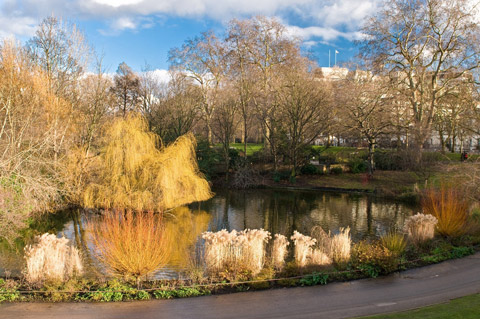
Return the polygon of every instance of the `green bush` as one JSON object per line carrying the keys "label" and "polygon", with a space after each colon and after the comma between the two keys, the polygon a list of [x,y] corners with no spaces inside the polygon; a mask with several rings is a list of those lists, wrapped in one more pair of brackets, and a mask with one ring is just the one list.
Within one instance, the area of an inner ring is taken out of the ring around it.
{"label": "green bush", "polygon": [[343,173],[343,171],[342,167],[334,167],[330,169],[330,171],[332,174],[339,175]]}
{"label": "green bush", "polygon": [[299,280],[300,285],[305,286],[311,286],[320,284],[321,285],[326,285],[328,281],[328,274],[325,274],[314,272],[313,273],[308,275],[304,277]]}
{"label": "green bush", "polygon": [[0,279],[0,302],[9,302],[16,301],[20,299],[20,294],[17,289],[17,284],[13,281]]}
{"label": "green bush", "polygon": [[[136,299],[137,295],[140,292],[129,285],[121,282],[117,280],[113,280],[101,285],[95,289],[97,291],[88,292],[83,295],[78,297],[78,299],[82,300],[97,301],[101,302],[114,301],[122,301]],[[144,297],[143,291],[140,295]]]}
{"label": "green bush", "polygon": [[319,171],[318,167],[312,164],[307,164],[303,166],[302,165],[300,172],[304,175],[314,175],[319,174]]}
{"label": "green bush", "polygon": [[349,161],[348,165],[351,172],[356,174],[359,173],[365,173],[367,170],[368,166],[365,160],[358,158],[354,158]]}
{"label": "green bush", "polygon": [[398,260],[391,251],[377,243],[369,243],[365,241],[361,241],[355,245],[352,250],[352,263],[355,268],[361,270],[366,275],[373,278],[377,277],[378,275],[391,273],[398,268]]}
{"label": "green bush", "polygon": [[318,156],[319,163],[328,164],[333,164],[337,162],[336,155],[331,153],[325,154],[321,154],[321,152]]}
{"label": "green bush", "polygon": [[273,180],[278,183],[278,182],[283,181],[289,180],[291,175],[291,172],[289,171],[278,171],[273,174]]}
{"label": "green bush", "polygon": [[389,150],[377,150],[374,155],[375,167],[380,170],[399,170],[403,169],[402,159],[402,155],[398,152],[393,151]]}
{"label": "green bush", "polygon": [[156,290],[152,293],[156,299],[162,299],[183,298],[192,297],[206,295],[210,295],[211,291],[207,289],[202,289],[194,287],[181,287],[183,288],[174,289]]}
{"label": "green bush", "polygon": [[205,140],[198,140],[196,149],[196,153],[198,164],[200,170],[205,176],[209,180],[218,174],[218,166],[222,164],[223,158],[221,152],[218,148],[213,147]]}

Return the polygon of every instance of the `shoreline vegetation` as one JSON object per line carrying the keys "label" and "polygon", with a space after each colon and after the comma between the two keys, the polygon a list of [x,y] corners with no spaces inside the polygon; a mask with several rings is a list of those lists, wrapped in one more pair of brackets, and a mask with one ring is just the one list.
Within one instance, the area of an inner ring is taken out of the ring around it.
{"label": "shoreline vegetation", "polygon": [[[480,163],[478,155],[467,156],[465,150],[478,148],[479,98],[479,25],[470,21],[477,15],[460,1],[416,2],[392,0],[380,5],[378,14],[366,20],[358,63],[347,68],[320,68],[303,51],[300,42],[290,36],[287,27],[274,18],[259,16],[243,20],[232,19],[221,35],[206,31],[168,52],[169,82],[161,84],[151,71],[136,73],[123,61],[113,76],[106,74],[101,60],[76,26],[51,16],[42,21],[31,39],[24,44],[11,40],[0,42],[0,231],[1,244],[24,253],[24,270],[18,279],[0,279],[0,301],[115,301],[181,297],[288,286],[305,286],[377,276],[473,254],[480,246]],[[212,198],[211,185],[244,189],[260,187],[322,187],[334,190],[358,190],[420,204],[417,214],[407,217],[400,229],[383,229],[379,237],[353,242],[348,221],[334,229],[315,227],[301,234],[297,228],[287,235],[259,229],[209,229],[208,213],[190,214],[187,205]],[[29,225],[42,222],[40,218],[70,204],[96,212],[99,223],[75,224],[75,242],[50,233],[49,224],[32,231]],[[184,261],[186,281],[149,281],[148,277],[175,259]],[[442,152],[427,151],[438,135]],[[96,264],[91,279],[85,276],[86,263]],[[406,27],[419,34],[397,34]],[[331,146],[342,143],[351,147]]]}
{"label": "shoreline vegetation", "polygon": [[[436,248],[430,251],[430,253],[414,260],[405,260],[398,264],[397,268],[380,273],[372,269],[365,268],[336,270],[323,270],[311,271],[305,270],[293,276],[291,264],[282,277],[276,278],[261,278],[265,275],[261,273],[258,277],[252,280],[234,281],[226,281],[195,283],[191,280],[170,280],[142,281],[142,288],[138,288],[136,281],[124,281],[117,279],[108,280],[101,282],[82,279],[72,279],[62,283],[53,281],[46,283],[41,289],[29,289],[17,281],[10,279],[0,279],[0,302],[32,302],[36,301],[57,302],[113,302],[139,300],[184,298],[220,294],[302,286],[325,285],[330,283],[356,280],[390,275],[397,272],[430,265],[453,259],[465,257],[480,251],[480,241],[474,246],[470,247],[462,246],[452,246],[440,249]],[[291,275],[288,277],[284,277],[286,273]]]}

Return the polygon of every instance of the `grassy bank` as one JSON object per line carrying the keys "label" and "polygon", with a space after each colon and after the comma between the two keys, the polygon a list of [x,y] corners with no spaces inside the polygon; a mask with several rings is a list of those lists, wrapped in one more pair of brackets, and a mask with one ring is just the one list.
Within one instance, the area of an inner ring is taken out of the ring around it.
{"label": "grassy bank", "polygon": [[480,317],[480,294],[477,294],[452,300],[447,303],[421,308],[409,311],[366,317],[362,317],[362,319],[406,319],[414,318],[417,319],[476,319]]}

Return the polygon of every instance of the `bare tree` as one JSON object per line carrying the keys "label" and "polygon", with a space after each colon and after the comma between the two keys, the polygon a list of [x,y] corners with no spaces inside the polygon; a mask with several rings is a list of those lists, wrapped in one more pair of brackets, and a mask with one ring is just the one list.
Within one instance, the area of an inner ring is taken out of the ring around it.
{"label": "bare tree", "polygon": [[247,22],[234,19],[230,23],[228,31],[228,36],[226,40],[228,45],[229,80],[233,84],[238,96],[238,111],[242,121],[241,129],[243,148],[243,154],[246,159],[247,153],[247,146],[250,128],[254,118],[253,100],[255,88],[257,81],[254,71],[254,67],[248,47],[251,40],[251,35],[249,31],[249,23]]}
{"label": "bare tree", "polygon": [[338,83],[336,90],[336,99],[343,108],[342,124],[348,130],[358,133],[362,139],[366,139],[368,146],[368,173],[371,177],[375,168],[374,155],[376,145],[379,137],[391,131],[392,125],[392,114],[391,110],[392,100],[388,84],[382,78],[373,76],[370,72],[359,70],[355,70],[345,79]]}
{"label": "bare tree", "polygon": [[322,83],[316,81],[313,74],[308,72],[310,62],[306,59],[301,59],[295,69],[287,68],[286,72],[283,76],[282,86],[278,93],[278,112],[280,116],[279,120],[285,135],[286,149],[292,165],[291,176],[296,176],[299,165],[299,158],[305,147],[312,144],[328,126],[333,119],[329,107],[332,105],[329,100],[329,95]]}
{"label": "bare tree", "polygon": [[50,86],[55,94],[72,100],[76,84],[87,69],[92,52],[82,32],[79,31],[75,25],[71,25],[54,16],[50,16],[42,21],[38,27],[33,37],[27,42],[26,46],[35,64],[39,65],[47,75]]}
{"label": "bare tree", "polygon": [[179,137],[193,130],[196,120],[200,117],[202,96],[200,88],[195,84],[191,78],[180,72],[170,71],[170,81],[164,86],[163,93],[154,104],[151,115],[152,125],[152,130],[158,134],[166,143],[171,142],[175,140]]}
{"label": "bare tree", "polygon": [[[285,28],[278,20],[259,16],[236,24],[235,37],[241,39],[242,50],[248,53],[245,57],[246,61],[251,67],[250,77],[256,77],[255,88],[254,94],[251,98],[255,109],[255,115],[260,119],[266,144],[269,148],[274,160],[274,168],[276,171],[278,164],[279,140],[279,132],[277,132],[279,125],[276,110],[278,106],[278,101],[276,101],[280,81],[278,75],[281,69],[293,64],[300,55],[298,43],[286,34]],[[248,103],[245,95],[242,103]],[[248,85],[248,81],[241,84]],[[245,87],[241,90],[246,93]],[[247,106],[247,104],[243,104],[242,108]]]}
{"label": "bare tree", "polygon": [[97,61],[96,74],[91,74],[83,78],[79,83],[79,90],[82,97],[80,101],[79,110],[79,115],[77,119],[77,124],[80,128],[80,146],[84,149],[86,157],[89,157],[93,141],[97,136],[102,124],[114,105],[114,98],[111,93],[110,89],[112,85],[112,81],[104,72],[101,59]]}
{"label": "bare tree", "polygon": [[419,151],[431,133],[435,115],[441,99],[459,86],[464,85],[466,81],[458,81],[458,79],[469,79],[468,74],[479,67],[480,40],[479,42],[480,28],[477,22],[477,8],[471,1],[463,0],[393,0],[384,2],[377,14],[369,19],[363,29],[366,36],[361,49],[362,57],[374,63],[379,73],[387,73],[401,94],[406,97],[412,117],[412,132],[415,146]]}
{"label": "bare tree", "polygon": [[51,142],[53,144],[54,158],[55,163],[58,163],[59,158],[65,151],[65,142],[72,140],[72,134],[75,130],[73,124],[76,111],[79,105],[80,96],[78,92],[78,81],[87,69],[89,58],[92,52],[83,35],[74,25],[70,25],[52,16],[43,20],[38,27],[36,33],[27,43],[26,47],[34,64],[38,65],[45,73],[50,93],[56,97],[51,102],[52,107],[49,119],[49,127],[52,127],[53,135]]}
{"label": "bare tree", "polygon": [[117,97],[117,103],[121,111],[124,118],[126,117],[128,111],[137,110],[140,103],[140,80],[137,74],[135,74],[131,68],[123,61],[119,66],[114,77],[114,85],[112,89],[113,94]]}
{"label": "bare tree", "polygon": [[238,123],[237,116],[238,107],[239,103],[235,94],[231,87],[224,87],[220,93],[220,97],[213,120],[214,125],[214,129],[213,131],[216,137],[222,144],[222,148],[225,165],[226,179],[228,182],[230,165],[230,145],[234,137]]}
{"label": "bare tree", "polygon": [[202,95],[201,103],[202,117],[206,125],[208,142],[212,144],[212,119],[216,106],[218,94],[225,72],[226,64],[224,43],[217,38],[212,31],[203,33],[199,37],[186,41],[181,48],[174,48],[169,51],[169,57],[170,67],[172,71],[179,71],[192,78],[199,85]]}

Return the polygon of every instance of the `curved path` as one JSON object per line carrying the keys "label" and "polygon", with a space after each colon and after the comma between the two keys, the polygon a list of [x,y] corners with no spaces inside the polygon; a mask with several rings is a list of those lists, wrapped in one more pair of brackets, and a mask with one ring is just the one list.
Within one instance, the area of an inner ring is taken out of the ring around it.
{"label": "curved path", "polygon": [[68,318],[76,319],[93,318],[111,319],[150,318],[190,318],[194,319],[209,318],[344,318],[405,310],[443,302],[456,298],[480,292],[480,253],[462,259],[447,261],[442,263],[399,273],[381,278],[360,280],[342,283],[334,283],[324,286],[277,289],[263,291],[171,300],[163,300],[116,303],[20,303],[4,304],[0,306],[0,318],[21,318],[25,319]]}

